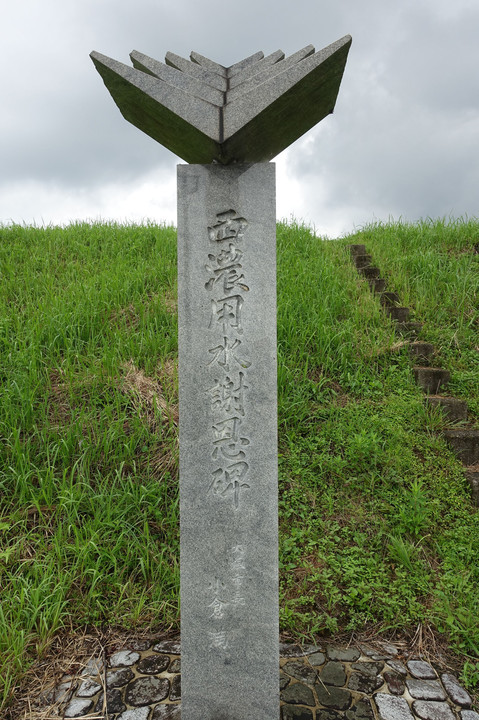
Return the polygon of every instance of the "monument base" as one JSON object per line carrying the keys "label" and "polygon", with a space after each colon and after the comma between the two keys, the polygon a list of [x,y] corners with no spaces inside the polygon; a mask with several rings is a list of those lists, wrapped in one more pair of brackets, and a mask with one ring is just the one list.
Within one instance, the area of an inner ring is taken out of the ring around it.
{"label": "monument base", "polygon": [[277,440],[275,166],[270,163],[178,166],[178,246],[181,558],[182,720],[279,720]]}

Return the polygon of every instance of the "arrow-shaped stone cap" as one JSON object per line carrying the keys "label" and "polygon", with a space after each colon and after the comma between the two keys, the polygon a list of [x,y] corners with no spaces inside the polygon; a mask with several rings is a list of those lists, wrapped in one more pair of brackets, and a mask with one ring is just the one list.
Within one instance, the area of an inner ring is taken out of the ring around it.
{"label": "arrow-shaped stone cap", "polygon": [[346,36],[316,53],[311,45],[286,58],[280,49],[265,58],[261,51],[229,67],[224,67],[195,52],[190,53],[190,61],[168,52],[163,63],[136,51],[131,52],[133,68],[93,51],[90,56],[120,111],[127,120],[189,163],[205,164],[216,161],[225,164],[236,162],[265,162],[270,160],[333,111],[352,39]]}

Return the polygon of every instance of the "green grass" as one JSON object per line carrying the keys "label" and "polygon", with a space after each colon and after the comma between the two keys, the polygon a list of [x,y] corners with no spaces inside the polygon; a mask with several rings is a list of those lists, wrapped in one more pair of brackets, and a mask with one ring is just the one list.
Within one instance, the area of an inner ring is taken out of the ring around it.
{"label": "green grass", "polygon": [[[392,325],[349,260],[348,243],[365,243],[390,283],[424,325],[423,336],[438,346],[440,363],[452,371],[452,393],[467,400],[473,426],[479,427],[478,285],[479,259],[471,250],[479,240],[479,222],[428,222],[413,225],[395,224],[370,226],[348,238],[327,243],[299,225],[278,225],[278,313],[281,629],[299,639],[349,632],[408,633],[420,623],[443,635],[463,664],[463,680],[471,690],[479,680],[479,512],[473,508],[462,468],[439,436],[445,419],[424,409],[423,396],[414,383],[408,355],[390,351],[396,340]],[[8,702],[22,674],[62,629],[93,624],[158,630],[178,626],[179,595],[176,374],[177,325],[174,301],[176,290],[176,232],[170,227],[77,224],[66,228],[0,227],[0,364],[1,384],[0,448],[0,708]]]}

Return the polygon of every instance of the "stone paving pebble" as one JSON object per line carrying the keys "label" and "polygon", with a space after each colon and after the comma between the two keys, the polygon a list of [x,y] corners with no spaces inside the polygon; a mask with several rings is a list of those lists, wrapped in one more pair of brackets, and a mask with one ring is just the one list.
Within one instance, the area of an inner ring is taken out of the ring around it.
{"label": "stone paving pebble", "polygon": [[[319,646],[280,645],[280,684],[281,720],[479,720],[479,714],[472,706],[472,698],[451,673],[444,672],[435,664],[420,658],[404,658],[399,650],[390,643],[378,643],[376,647],[358,646],[343,648],[330,645]],[[79,678],[64,676],[50,692],[50,697],[60,702],[59,711],[64,718],[104,718],[110,720],[181,720],[181,649],[178,641],[132,641],[127,648],[113,653],[104,667],[99,658],[91,658]]]}

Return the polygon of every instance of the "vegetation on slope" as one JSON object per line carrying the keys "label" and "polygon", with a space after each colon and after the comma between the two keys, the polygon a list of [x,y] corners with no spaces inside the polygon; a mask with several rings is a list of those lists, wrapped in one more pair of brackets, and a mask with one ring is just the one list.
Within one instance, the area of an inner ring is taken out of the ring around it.
{"label": "vegetation on slope", "polygon": [[[414,383],[408,354],[390,350],[397,340],[392,325],[350,261],[348,243],[365,243],[395,290],[424,324],[423,337],[437,345],[443,365],[452,371],[452,393],[467,400],[473,426],[479,427],[478,285],[479,256],[472,251],[479,238],[479,222],[428,222],[417,225],[376,225],[338,242],[324,242],[299,225],[278,225],[278,320],[281,618],[282,632],[301,638],[366,631],[399,636],[421,626],[443,635],[463,661],[463,679],[471,690],[479,679],[479,512],[473,508],[462,468],[439,435],[446,422],[440,414],[426,411],[421,392]],[[0,496],[0,708],[26,668],[63,628],[80,628],[90,624],[159,630],[178,626],[179,600],[176,355],[176,233],[170,227],[75,224],[67,228],[0,228],[0,370],[2,381]]]}

